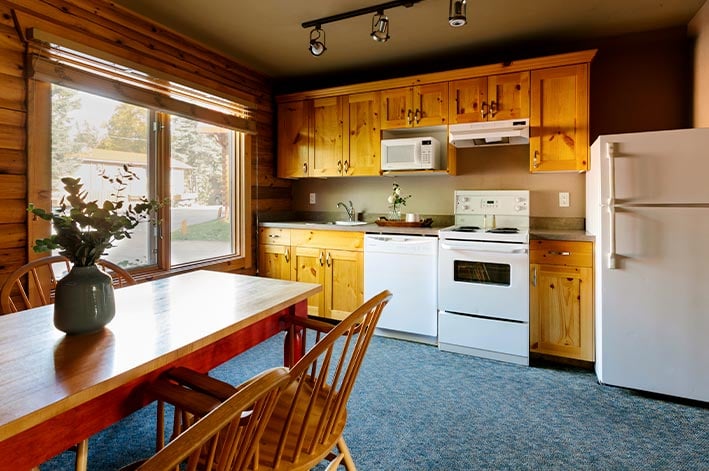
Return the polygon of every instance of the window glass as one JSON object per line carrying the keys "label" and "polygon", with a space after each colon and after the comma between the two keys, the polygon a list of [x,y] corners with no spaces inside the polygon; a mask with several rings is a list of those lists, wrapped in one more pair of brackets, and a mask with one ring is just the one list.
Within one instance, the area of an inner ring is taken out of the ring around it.
{"label": "window glass", "polygon": [[[142,196],[150,197],[149,184],[149,136],[148,131],[150,114],[148,109],[53,84],[52,89],[52,206],[57,208],[65,192],[60,179],[67,176],[81,179],[89,201],[123,200],[125,206],[135,202]],[[133,230],[132,238],[117,241],[104,258],[127,268],[155,264],[151,226],[148,221]],[[105,178],[117,176],[125,164],[138,176],[135,180],[126,181],[126,187],[120,191]]]}
{"label": "window glass", "polygon": [[[65,176],[80,177],[90,200],[123,199],[125,205],[136,202],[143,196],[168,202],[170,217],[163,221],[141,223],[134,231],[131,238],[117,241],[104,257],[126,268],[154,266],[161,263],[165,268],[233,256],[238,253],[235,244],[237,230],[235,224],[239,201],[234,186],[239,159],[243,159],[241,133],[225,128],[53,84],[51,88],[52,113],[51,134],[52,205],[56,208],[65,192],[60,179]],[[107,179],[118,175],[125,164],[137,176],[119,192]],[[169,124],[160,127],[159,122]]]}
{"label": "window glass", "polygon": [[174,265],[233,254],[233,207],[233,185],[231,176],[234,172],[234,131],[189,119],[171,116],[171,135],[171,258]]}

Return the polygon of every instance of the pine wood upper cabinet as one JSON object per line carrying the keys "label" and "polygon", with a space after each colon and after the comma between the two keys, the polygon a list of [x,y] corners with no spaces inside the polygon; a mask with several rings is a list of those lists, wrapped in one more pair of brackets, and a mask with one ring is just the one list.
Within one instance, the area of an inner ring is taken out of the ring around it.
{"label": "pine wood upper cabinet", "polygon": [[444,82],[410,87],[390,89],[381,91],[381,129],[391,129],[427,126],[444,125],[448,123],[448,82]]}
{"label": "pine wood upper cabinet", "polygon": [[367,93],[353,94],[346,97],[345,118],[345,143],[346,155],[341,174],[349,176],[379,175],[381,166],[380,109],[380,92],[369,92]]}
{"label": "pine wood upper cabinet", "polygon": [[594,361],[593,289],[592,242],[535,240],[531,242],[530,261],[530,351],[586,361]]}
{"label": "pine wood upper cabinet", "polygon": [[312,101],[308,100],[301,100],[278,104],[277,115],[277,176],[283,178],[294,178],[303,177],[308,175],[311,145],[311,133],[310,126]]}
{"label": "pine wood upper cabinet", "polygon": [[583,64],[557,67],[532,71],[531,78],[530,152],[530,172],[538,172],[583,171],[588,170],[588,159],[589,139],[588,132],[589,110],[588,106],[589,96],[588,64]]}
{"label": "pine wood upper cabinet", "polygon": [[321,98],[313,100],[313,143],[309,165],[308,176],[319,177],[342,175],[344,165],[343,142],[343,96]]}
{"label": "pine wood upper cabinet", "polygon": [[449,116],[451,124],[499,120],[504,120],[529,117],[530,109],[530,72],[522,72],[505,74],[454,81],[450,83]]}

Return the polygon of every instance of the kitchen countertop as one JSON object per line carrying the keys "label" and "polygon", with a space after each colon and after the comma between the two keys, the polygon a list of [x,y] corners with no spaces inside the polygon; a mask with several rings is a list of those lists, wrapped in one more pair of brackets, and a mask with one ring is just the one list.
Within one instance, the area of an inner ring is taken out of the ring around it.
{"label": "kitchen countertop", "polygon": [[530,229],[530,240],[553,240],[576,241],[594,241],[595,237],[583,230],[563,230],[541,229]]}
{"label": "kitchen countertop", "polygon": [[[337,225],[333,223],[327,223],[307,222],[302,221],[298,222],[263,222],[258,225],[261,227],[274,227],[295,229],[316,230],[346,231],[351,232],[360,232],[376,234],[393,234],[410,235],[437,236],[441,227],[418,227],[414,228],[408,227],[379,226],[374,223],[370,223],[361,225]],[[570,230],[530,229],[530,239],[562,240],[575,241],[595,241],[594,236],[582,230]]]}
{"label": "kitchen countertop", "polygon": [[258,225],[261,227],[275,227],[295,229],[341,231],[370,233],[375,234],[394,234],[411,235],[434,236],[438,236],[438,231],[442,227],[403,227],[379,226],[375,223],[371,223],[359,225],[337,225],[333,223],[301,222],[263,222]]}

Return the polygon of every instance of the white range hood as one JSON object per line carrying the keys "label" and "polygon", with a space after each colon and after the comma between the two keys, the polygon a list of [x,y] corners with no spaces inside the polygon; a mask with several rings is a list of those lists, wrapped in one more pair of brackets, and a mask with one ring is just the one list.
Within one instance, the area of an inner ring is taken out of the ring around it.
{"label": "white range hood", "polygon": [[484,146],[507,145],[523,145],[529,143],[529,119],[513,119],[515,120],[491,121],[475,123],[454,124],[449,126],[449,136],[450,142],[454,147],[463,148]]}

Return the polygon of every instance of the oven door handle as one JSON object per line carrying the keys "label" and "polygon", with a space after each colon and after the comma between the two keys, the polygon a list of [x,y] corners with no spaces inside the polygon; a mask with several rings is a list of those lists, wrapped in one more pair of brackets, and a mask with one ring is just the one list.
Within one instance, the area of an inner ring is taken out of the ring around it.
{"label": "oven door handle", "polygon": [[521,247],[513,245],[489,243],[485,242],[480,243],[472,242],[458,243],[447,241],[440,243],[440,248],[446,250],[457,250],[493,253],[520,254],[524,254],[528,253],[528,247]]}

